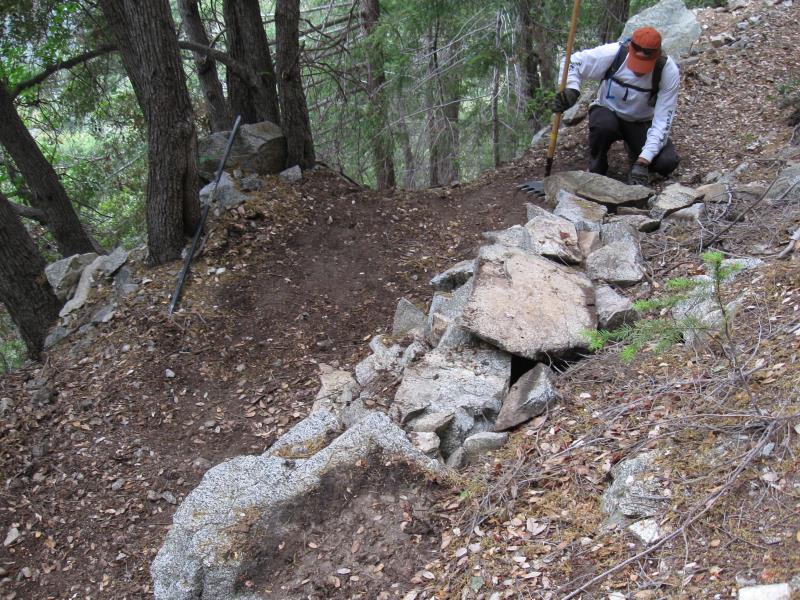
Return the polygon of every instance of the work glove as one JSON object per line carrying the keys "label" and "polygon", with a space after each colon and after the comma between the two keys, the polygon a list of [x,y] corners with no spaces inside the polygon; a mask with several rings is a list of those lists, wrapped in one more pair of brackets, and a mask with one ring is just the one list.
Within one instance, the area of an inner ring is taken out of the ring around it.
{"label": "work glove", "polygon": [[580,95],[580,91],[571,88],[567,88],[555,94],[551,107],[554,113],[562,113],[574,105],[577,101]]}
{"label": "work glove", "polygon": [[640,185],[647,186],[649,183],[649,170],[648,166],[638,163],[634,163],[629,173],[628,180],[629,185]]}

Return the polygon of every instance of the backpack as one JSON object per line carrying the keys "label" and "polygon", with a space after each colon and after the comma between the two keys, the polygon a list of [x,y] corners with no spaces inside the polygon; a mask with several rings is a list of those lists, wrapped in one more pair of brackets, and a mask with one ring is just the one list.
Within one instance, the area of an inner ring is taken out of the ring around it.
{"label": "backpack", "polygon": [[[625,40],[624,42],[620,42],[620,46],[617,54],[603,77],[603,81],[609,80],[626,89],[625,95],[622,100],[627,100],[628,89],[633,89],[640,92],[649,92],[650,96],[648,104],[654,107],[656,103],[663,69],[667,61],[667,57],[662,55],[657,59],[652,76],[652,89],[641,88],[621,81],[613,76],[624,62],[628,53],[629,40]],[[610,94],[610,82],[608,85],[607,94]]]}

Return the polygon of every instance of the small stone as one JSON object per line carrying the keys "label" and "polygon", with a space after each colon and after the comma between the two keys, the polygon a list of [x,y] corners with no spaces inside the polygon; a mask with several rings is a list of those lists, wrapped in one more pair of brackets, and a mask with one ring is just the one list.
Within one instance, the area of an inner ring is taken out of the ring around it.
{"label": "small stone", "polygon": [[165,371],[165,376],[167,379],[171,379],[176,377],[176,376],[175,372],[170,369],[167,368]]}
{"label": "small stone", "polygon": [[652,544],[660,539],[664,535],[658,523],[655,519],[649,518],[633,523],[627,529],[636,536],[640,541],[646,545]]}
{"label": "small stone", "polygon": [[287,183],[291,183],[290,184],[298,182],[302,180],[302,169],[297,165],[295,165],[287,169],[286,169],[279,174],[280,179]]}
{"label": "small stone", "polygon": [[792,591],[791,586],[787,583],[779,583],[781,584],[760,585],[742,588],[738,590],[738,600],[791,600]]}
{"label": "small stone", "polygon": [[172,505],[176,505],[177,504],[177,500],[173,493],[169,491],[165,491],[161,493],[160,498]]}
{"label": "small stone", "polygon": [[467,437],[464,442],[464,450],[468,457],[472,458],[500,448],[505,444],[509,437],[509,433],[486,432],[482,432]]}
{"label": "small stone", "polygon": [[156,502],[160,499],[160,495],[156,492],[153,490],[148,490],[147,493],[147,499],[152,502]]}
{"label": "small stone", "polygon": [[217,426],[217,422],[212,419],[210,419],[203,422],[202,426],[207,429],[211,429]]}
{"label": "small stone", "polygon": [[112,483],[111,488],[112,491],[118,491],[122,489],[122,488],[126,482],[126,480],[122,478],[118,478]]}
{"label": "small stone", "polygon": [[3,544],[6,548],[12,544],[21,537],[21,535],[17,527],[12,527],[8,531]]}

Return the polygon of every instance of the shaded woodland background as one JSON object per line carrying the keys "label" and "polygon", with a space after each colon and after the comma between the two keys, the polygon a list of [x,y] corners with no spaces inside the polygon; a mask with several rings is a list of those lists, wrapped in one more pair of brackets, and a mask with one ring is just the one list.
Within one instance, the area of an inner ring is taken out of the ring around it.
{"label": "shaded woodland background", "polygon": [[[22,360],[25,342],[34,357],[59,305],[40,275],[46,262],[75,253],[147,244],[152,265],[177,259],[199,216],[196,137],[229,129],[237,113],[247,122],[268,120],[281,124],[288,141],[288,164],[309,168],[321,161],[367,187],[414,189],[466,181],[523,153],[534,132],[549,121],[548,102],[554,91],[557,58],[565,39],[571,4],[562,0],[519,0],[488,2],[441,0],[423,2],[258,0],[101,0],[97,1],[7,0],[2,3],[0,33],[0,205],[4,216],[0,239],[7,250],[0,257],[0,298],[17,324],[28,323],[18,332],[7,312],[0,312],[0,368],[7,369]],[[617,38],[628,16],[653,1],[591,0],[583,4],[577,47],[585,47]]]}

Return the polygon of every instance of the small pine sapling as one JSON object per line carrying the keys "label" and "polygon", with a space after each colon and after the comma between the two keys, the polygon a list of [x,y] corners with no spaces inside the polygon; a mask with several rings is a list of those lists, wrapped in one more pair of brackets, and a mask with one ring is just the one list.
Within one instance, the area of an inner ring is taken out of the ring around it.
{"label": "small pine sapling", "polygon": [[689,278],[683,277],[671,279],[666,282],[664,295],[635,302],[632,306],[645,317],[632,324],[626,324],[615,330],[591,330],[585,332],[591,350],[597,351],[614,342],[624,343],[620,357],[626,362],[632,361],[641,350],[654,343],[653,352],[660,353],[683,339],[690,333],[697,335],[706,335],[718,341],[727,354],[726,344],[719,340],[715,331],[716,327],[689,313],[679,318],[675,316],[674,308],[689,300],[703,301],[710,298],[721,315],[719,330],[727,342],[731,342],[731,316],[724,299],[723,287],[742,266],[736,264],[724,265],[722,252],[710,251],[701,255],[706,266],[707,278]]}

